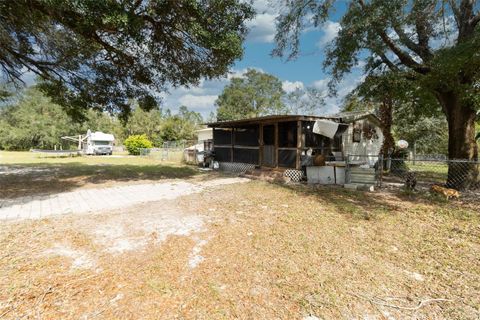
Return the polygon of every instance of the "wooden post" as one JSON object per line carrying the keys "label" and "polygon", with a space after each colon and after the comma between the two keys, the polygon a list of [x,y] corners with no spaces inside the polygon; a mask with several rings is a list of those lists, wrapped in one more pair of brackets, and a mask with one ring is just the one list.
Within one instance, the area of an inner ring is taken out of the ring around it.
{"label": "wooden post", "polygon": [[264,149],[263,132],[263,124],[259,124],[259,163],[258,163],[261,167],[263,164],[263,157]]}
{"label": "wooden post", "polygon": [[275,162],[274,167],[277,168],[278,168],[278,158],[279,160],[278,153],[279,142],[278,135],[278,123],[277,121],[274,125],[274,140],[275,158]]}
{"label": "wooden post", "polygon": [[296,154],[296,169],[299,170],[301,169],[301,154],[303,149],[302,136],[302,121],[298,120],[297,123],[297,144],[296,149],[297,147]]}

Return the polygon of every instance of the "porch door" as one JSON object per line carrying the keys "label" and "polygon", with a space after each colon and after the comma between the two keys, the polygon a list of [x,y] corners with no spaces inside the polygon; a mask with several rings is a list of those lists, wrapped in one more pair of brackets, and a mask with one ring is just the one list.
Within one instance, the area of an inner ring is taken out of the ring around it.
{"label": "porch door", "polygon": [[271,167],[276,167],[275,150],[275,125],[263,125],[263,149],[262,166]]}

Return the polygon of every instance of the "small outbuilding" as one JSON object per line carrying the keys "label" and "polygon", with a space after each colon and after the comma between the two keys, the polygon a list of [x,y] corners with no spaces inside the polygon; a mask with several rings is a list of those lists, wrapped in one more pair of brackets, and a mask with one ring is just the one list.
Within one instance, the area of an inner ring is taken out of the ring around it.
{"label": "small outbuilding", "polygon": [[316,155],[322,155],[326,160],[337,161],[344,161],[347,155],[361,157],[379,154],[383,140],[379,119],[372,113],[349,112],[326,116],[290,115],[276,115],[230,121],[223,121],[206,124],[213,129],[213,144],[214,160],[221,164],[248,164],[252,166],[263,168],[279,168],[300,170],[306,165],[305,160]]}

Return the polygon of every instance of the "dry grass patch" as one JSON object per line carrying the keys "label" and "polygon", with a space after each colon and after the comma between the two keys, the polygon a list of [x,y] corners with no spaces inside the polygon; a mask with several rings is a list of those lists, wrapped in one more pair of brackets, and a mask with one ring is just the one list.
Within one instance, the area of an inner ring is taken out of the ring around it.
{"label": "dry grass patch", "polygon": [[[255,181],[250,183],[224,186],[205,192],[159,203],[150,203],[101,215],[73,216],[27,223],[8,223],[0,226],[0,246],[5,249],[0,264],[0,314],[5,318],[37,318],[174,319],[300,319],[311,314],[323,319],[475,319],[480,317],[480,267],[478,260],[480,249],[479,213],[456,204],[400,199],[394,195],[357,193],[339,189],[275,185]],[[127,239],[142,242],[141,246],[122,252],[109,252],[107,242],[99,241],[96,229],[121,225]],[[174,232],[162,242],[162,217],[170,212],[189,225],[190,217],[200,217],[203,222],[202,228],[191,228],[184,232]],[[44,252],[60,244],[77,254],[51,255]],[[83,253],[94,262],[83,267],[74,267],[74,261]],[[159,224],[152,229],[142,227],[155,222]]]}

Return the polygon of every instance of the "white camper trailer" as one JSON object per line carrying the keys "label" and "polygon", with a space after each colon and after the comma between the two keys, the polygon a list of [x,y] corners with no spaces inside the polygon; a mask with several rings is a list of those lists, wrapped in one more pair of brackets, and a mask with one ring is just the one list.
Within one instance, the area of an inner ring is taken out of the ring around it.
{"label": "white camper trailer", "polygon": [[102,132],[96,131],[98,132],[92,132],[89,130],[87,131],[86,140],[83,146],[84,153],[88,155],[97,155],[101,154],[110,155],[112,154],[113,148],[114,136],[111,134],[107,134]]}

